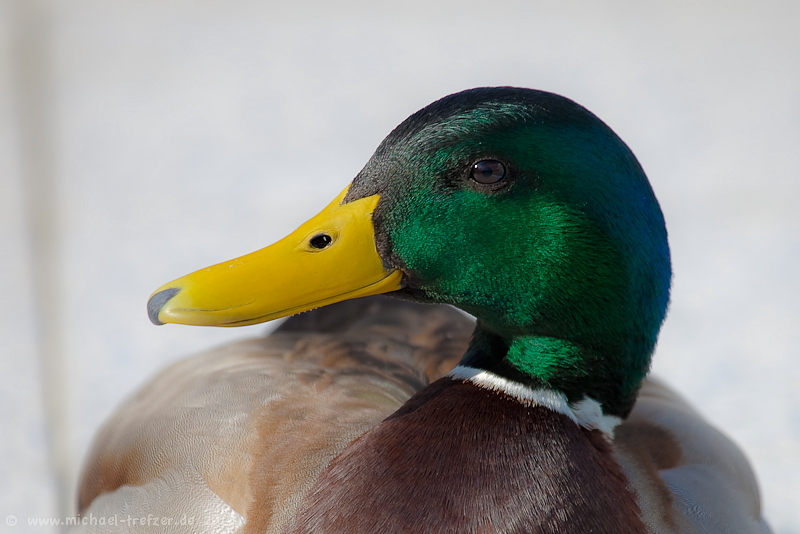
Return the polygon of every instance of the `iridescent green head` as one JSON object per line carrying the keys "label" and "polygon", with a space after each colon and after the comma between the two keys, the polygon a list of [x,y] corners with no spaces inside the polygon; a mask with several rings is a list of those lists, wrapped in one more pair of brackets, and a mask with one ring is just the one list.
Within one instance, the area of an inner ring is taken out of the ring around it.
{"label": "iridescent green head", "polygon": [[589,111],[566,98],[545,92],[515,88],[479,88],[445,97],[409,117],[385,139],[348,191],[345,202],[377,194],[381,196],[373,217],[379,253],[388,267],[402,270],[404,289],[394,294],[410,299],[452,304],[478,317],[479,325],[463,364],[486,369],[530,385],[563,390],[572,401],[587,395],[601,402],[607,414],[626,416],[647,369],[668,304],[671,271],[666,229],[660,208],[644,173],[631,151],[613,131]]}
{"label": "iridescent green head", "polygon": [[572,402],[588,396],[600,402],[608,415],[626,416],[646,371],[669,300],[670,264],[666,231],[660,209],[642,169],[624,143],[597,117],[568,99],[544,92],[513,88],[481,88],[448,96],[417,112],[395,129],[383,142],[350,187],[321,212],[280,241],[257,252],[201,270],[163,285],[151,295],[147,310],[153,322],[225,326],[253,324],[351,298],[387,292],[415,300],[454,304],[480,320],[463,365],[484,369],[530,386],[562,390]]}

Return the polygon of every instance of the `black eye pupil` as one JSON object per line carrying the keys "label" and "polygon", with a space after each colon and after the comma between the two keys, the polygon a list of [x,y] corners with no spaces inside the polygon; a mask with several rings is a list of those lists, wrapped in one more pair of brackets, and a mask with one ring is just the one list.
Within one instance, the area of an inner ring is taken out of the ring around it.
{"label": "black eye pupil", "polygon": [[332,241],[332,239],[329,235],[325,234],[319,234],[311,238],[309,242],[312,247],[318,249],[323,249],[327,247]]}
{"label": "black eye pupil", "polygon": [[495,184],[504,178],[506,170],[502,162],[495,160],[482,160],[473,165],[471,176],[474,181],[483,184]]}

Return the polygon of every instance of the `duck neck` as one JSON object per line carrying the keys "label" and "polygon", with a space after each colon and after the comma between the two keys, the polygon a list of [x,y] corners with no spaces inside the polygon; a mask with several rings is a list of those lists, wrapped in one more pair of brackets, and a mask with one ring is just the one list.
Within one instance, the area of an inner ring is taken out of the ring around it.
{"label": "duck neck", "polygon": [[625,418],[632,407],[639,387],[646,374],[650,359],[649,355],[625,354],[624,350],[620,351],[595,349],[562,338],[537,335],[504,336],[490,331],[480,321],[467,351],[459,366],[490,372],[505,380],[536,390],[554,391],[563,395],[571,406],[587,401],[599,403],[603,415]]}

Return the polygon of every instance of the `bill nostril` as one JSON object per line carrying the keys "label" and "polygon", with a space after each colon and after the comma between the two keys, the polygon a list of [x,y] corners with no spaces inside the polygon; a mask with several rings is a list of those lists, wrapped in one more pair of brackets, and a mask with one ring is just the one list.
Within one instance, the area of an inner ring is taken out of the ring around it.
{"label": "bill nostril", "polygon": [[326,234],[317,234],[309,240],[310,245],[316,249],[323,249],[330,245],[332,241],[332,237]]}

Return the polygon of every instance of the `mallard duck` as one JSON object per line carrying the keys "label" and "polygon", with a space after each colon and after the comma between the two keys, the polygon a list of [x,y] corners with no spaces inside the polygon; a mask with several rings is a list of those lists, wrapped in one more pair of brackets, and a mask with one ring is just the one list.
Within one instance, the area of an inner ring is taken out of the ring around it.
{"label": "mallard duck", "polygon": [[[669,300],[671,269],[664,218],[644,171],[623,141],[594,114],[564,97],[541,91],[505,87],[473,89],[448,96],[413,114],[390,133],[355,179],[329,206],[282,241],[249,255],[204,269],[164,285],[151,296],[148,307],[152,322],[236,327],[297,314],[268,337],[226,346],[173,364],[124,404],[98,434],[80,485],[79,508],[84,518],[116,518],[112,529],[268,533],[555,533],[770,532],[761,514],[756,480],[741,452],[665,385],[645,377]],[[445,303],[475,316],[471,320]]]}

